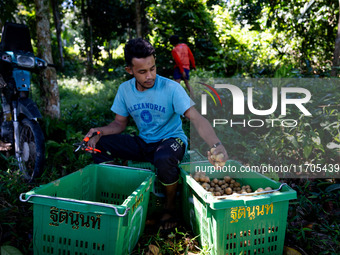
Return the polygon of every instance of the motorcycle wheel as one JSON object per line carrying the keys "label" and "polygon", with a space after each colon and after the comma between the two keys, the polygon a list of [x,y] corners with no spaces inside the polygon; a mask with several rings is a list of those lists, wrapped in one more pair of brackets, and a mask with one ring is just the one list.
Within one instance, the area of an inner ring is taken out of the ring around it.
{"label": "motorcycle wheel", "polygon": [[36,178],[41,176],[43,171],[45,156],[45,145],[44,136],[40,126],[37,121],[24,118],[19,124],[19,146],[21,153],[21,164],[19,161],[19,167],[23,175],[26,180],[31,181]]}

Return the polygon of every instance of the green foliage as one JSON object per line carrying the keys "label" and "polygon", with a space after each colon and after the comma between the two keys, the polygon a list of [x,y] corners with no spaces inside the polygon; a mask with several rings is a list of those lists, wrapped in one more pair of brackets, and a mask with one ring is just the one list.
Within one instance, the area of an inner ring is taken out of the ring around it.
{"label": "green foliage", "polygon": [[267,75],[273,72],[280,63],[278,53],[271,45],[277,36],[276,32],[269,28],[260,30],[253,30],[250,25],[245,26],[240,23],[235,23],[232,19],[232,15],[228,9],[221,6],[214,6],[213,11],[214,21],[216,28],[216,34],[219,40],[221,47],[216,56],[209,56],[213,63],[209,68],[213,70],[219,70],[220,73],[229,76],[235,75],[247,76],[252,75],[253,77]]}
{"label": "green foliage", "polygon": [[189,1],[161,1],[161,3],[156,3],[152,4],[148,7],[146,16],[149,23],[149,32],[148,37],[151,42],[156,48],[158,67],[159,65],[158,72],[163,75],[168,76],[172,75],[173,63],[172,57],[170,52],[173,46],[169,43],[170,36],[176,34],[180,37],[180,41],[188,44],[193,52],[198,66],[204,66],[209,65],[210,61],[206,56],[214,55],[218,47],[218,41],[215,35],[215,27],[213,23],[212,15],[203,0],[191,0]]}
{"label": "green foliage", "polygon": [[[272,2],[260,0],[252,1],[235,1],[235,4],[230,4],[233,9],[233,15],[239,22],[245,26],[250,25],[254,30],[259,31],[265,29],[270,29],[277,34],[271,47],[278,51],[280,57],[291,63],[302,69],[305,75],[310,74],[328,75],[330,66],[328,61],[332,58],[334,47],[334,42],[337,25],[337,17],[339,13],[339,2],[323,0],[319,1],[312,0],[310,1],[280,1]],[[312,73],[309,68],[313,69]]]}
{"label": "green foliage", "polygon": [[290,208],[289,213],[289,220],[287,228],[287,241],[291,246],[295,247],[301,252],[312,255],[327,254],[339,254],[339,247],[338,242],[340,235],[340,228],[338,219],[339,215],[337,211],[339,207],[339,200],[340,190],[329,190],[328,187],[336,186],[339,184],[332,184],[335,182],[328,180],[316,180],[310,181],[302,180],[297,186],[295,183],[291,184],[298,192],[298,198]]}
{"label": "green foliage", "polygon": [[17,2],[12,0],[5,0],[0,2],[0,8],[2,11],[3,15],[0,16],[0,23],[4,24],[6,21],[10,21],[12,19],[12,15],[17,11]]}
{"label": "green foliage", "polygon": [[32,227],[33,217],[32,212],[30,209],[31,205],[20,202],[18,195],[33,188],[33,184],[26,184],[17,170],[11,170],[14,168],[8,168],[2,167],[0,174],[0,244],[3,245],[9,244],[19,248],[25,254],[29,254],[29,250],[31,249]]}
{"label": "green foliage", "polygon": [[172,232],[167,235],[162,235],[159,230],[156,234],[154,233],[147,233],[143,235],[137,246],[131,254],[148,254],[148,252],[157,251],[157,252],[151,254],[167,254],[171,255],[184,254],[188,254],[189,251],[197,253],[199,250],[201,255],[210,254],[205,252],[205,251],[198,248],[198,243],[196,239],[198,236],[192,238],[190,231],[182,227],[180,228],[175,228]]}
{"label": "green foliage", "polygon": [[61,106],[61,117],[62,121],[45,118],[42,125],[46,138],[46,153],[48,165],[47,167],[61,171],[62,174],[66,174],[78,169],[92,162],[91,155],[81,152],[74,153],[75,147],[73,144],[81,141],[90,128],[100,126],[106,125],[114,120],[114,115],[110,110],[120,81],[109,81],[101,82],[94,78],[84,77],[79,81],[75,79],[59,79]]}
{"label": "green foliage", "polygon": [[[227,76],[256,77],[260,76],[273,77],[281,67],[288,70],[280,75],[286,74],[291,75],[297,72],[305,76],[329,76],[337,31],[337,21],[339,13],[339,1],[329,1],[325,0],[317,1],[266,1],[262,0],[242,1],[214,1],[192,0],[188,1],[148,0],[142,1],[142,9],[140,14],[142,18],[143,36],[153,43],[157,51],[158,73],[171,78],[173,63],[170,51],[172,47],[168,41],[169,37],[174,34],[178,34],[183,42],[187,43],[192,49],[199,67],[206,70],[211,70],[220,76]],[[93,45],[93,53],[94,73],[102,78],[113,78],[124,73],[108,71],[115,70],[121,66],[123,56],[114,57],[113,52],[130,38],[135,37],[135,3],[130,1],[106,1],[86,1],[82,7],[81,1],[61,1],[59,8],[63,25],[62,38],[64,46],[65,67],[62,71],[67,77],[76,76],[80,77],[84,75],[88,60],[86,54],[90,41]],[[36,36],[34,4],[29,1],[5,1],[0,16],[2,23],[6,20],[15,20],[29,25],[34,45]],[[55,30],[52,29],[54,63],[59,64],[57,44]],[[91,34],[88,26],[91,23]]]}

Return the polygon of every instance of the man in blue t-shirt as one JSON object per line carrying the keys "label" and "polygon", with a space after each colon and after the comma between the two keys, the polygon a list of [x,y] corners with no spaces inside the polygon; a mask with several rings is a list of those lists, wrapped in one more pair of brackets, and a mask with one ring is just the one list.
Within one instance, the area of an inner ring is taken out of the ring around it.
{"label": "man in blue t-shirt", "polygon": [[[85,137],[91,137],[94,132],[101,132],[89,140],[88,146],[110,153],[93,153],[94,162],[99,163],[112,160],[110,155],[127,160],[144,161],[151,162],[156,167],[158,178],[165,188],[166,201],[164,206],[165,210],[160,219],[163,228],[168,229],[176,226],[175,217],[175,200],[179,171],[178,164],[182,160],[187,144],[187,138],[182,128],[181,116],[183,115],[191,121],[199,134],[208,145],[216,148],[214,154],[224,153],[223,163],[228,159],[227,152],[215,133],[209,122],[203,117],[198,112],[193,106],[192,102],[182,86],[174,81],[160,76],[156,74],[155,51],[151,44],[140,38],[131,40],[126,45],[124,50],[126,65],[126,71],[135,77],[120,85],[111,109],[116,115],[114,120],[109,125],[90,129]],[[127,126],[129,115],[133,118],[139,131],[139,135],[121,134]],[[208,152],[208,161],[213,162]]]}

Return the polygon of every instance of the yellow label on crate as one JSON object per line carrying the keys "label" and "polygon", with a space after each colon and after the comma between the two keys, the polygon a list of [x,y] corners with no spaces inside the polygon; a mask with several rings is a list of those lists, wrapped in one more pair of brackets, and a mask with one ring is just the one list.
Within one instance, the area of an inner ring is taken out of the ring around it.
{"label": "yellow label on crate", "polygon": [[98,214],[94,216],[86,215],[76,211],[72,211],[61,209],[55,207],[51,207],[50,210],[50,219],[53,221],[48,224],[51,226],[59,226],[62,224],[67,224],[73,227],[71,228],[74,229],[78,229],[83,227],[87,228],[91,228],[95,229],[96,227],[99,231],[101,221],[100,217],[103,216]]}
{"label": "yellow label on crate", "polygon": [[138,199],[136,195],[135,200],[135,202],[133,206],[132,207],[132,212],[134,212],[137,207],[144,201],[144,197],[142,193],[139,197]]}
{"label": "yellow label on crate", "polygon": [[243,206],[239,207],[235,207],[231,208],[231,215],[232,221],[231,219],[230,223],[235,223],[239,221],[239,219],[246,218],[250,219],[248,220],[253,220],[257,217],[263,215],[273,214],[273,203],[270,204],[257,206],[247,207]]}

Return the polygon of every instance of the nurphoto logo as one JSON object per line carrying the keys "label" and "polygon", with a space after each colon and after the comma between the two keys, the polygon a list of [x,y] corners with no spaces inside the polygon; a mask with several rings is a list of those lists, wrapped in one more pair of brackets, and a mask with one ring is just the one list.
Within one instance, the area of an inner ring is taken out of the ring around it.
{"label": "nurphoto logo", "polygon": [[[215,109],[214,116],[212,123],[213,127],[220,125],[230,125],[231,128],[236,125],[240,125],[244,127],[262,127],[266,126],[273,127],[277,126],[290,127],[295,127],[298,123],[298,119],[281,118],[283,117],[287,117],[287,107],[296,107],[303,116],[312,116],[306,105],[311,100],[312,96],[309,90],[305,88],[288,86],[286,87],[271,87],[270,95],[271,95],[271,104],[264,109],[258,108],[255,103],[256,97],[265,96],[261,94],[262,88],[260,88],[260,92],[255,93],[256,88],[249,86],[242,90],[239,86],[231,84],[214,84],[213,86],[200,82],[203,85],[212,91],[219,101],[220,105],[218,105],[212,93],[204,88],[203,91],[206,92],[201,94],[201,114],[206,115],[213,114],[208,112],[208,94],[218,109]],[[265,119],[261,118],[239,119],[246,114],[246,112],[256,116],[271,116],[279,114],[280,118],[269,118]],[[237,117],[237,119],[225,119],[226,113],[231,111],[233,117]],[[223,98],[231,98],[232,102],[231,104],[227,104],[222,101]],[[266,87],[266,92],[270,88]],[[268,97],[268,92],[264,95]]]}

